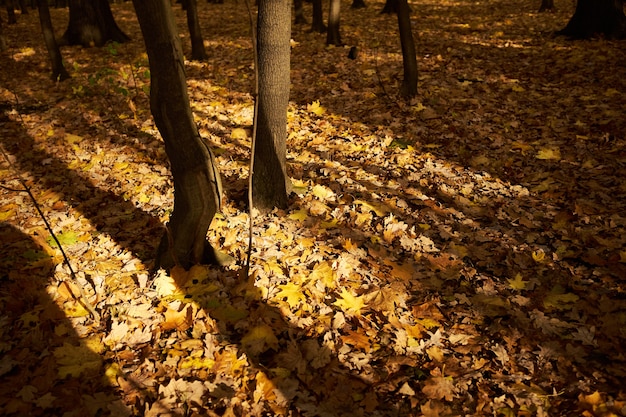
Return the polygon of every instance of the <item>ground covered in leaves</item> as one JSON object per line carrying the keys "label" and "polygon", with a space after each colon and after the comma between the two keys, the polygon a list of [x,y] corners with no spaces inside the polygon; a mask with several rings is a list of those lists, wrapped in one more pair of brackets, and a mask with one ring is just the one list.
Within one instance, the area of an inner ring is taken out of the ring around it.
{"label": "ground covered in leaves", "polygon": [[[255,218],[251,276],[243,274],[248,232],[247,187],[253,79],[250,31],[244,3],[199,4],[209,61],[187,64],[189,91],[201,133],[216,151],[228,200],[211,227],[210,240],[236,261],[225,268],[203,266],[148,275],[172,203],[172,185],[162,144],[149,112],[147,60],[131,4],[113,5],[114,16],[133,42],[90,49],[71,47],[62,49],[71,80],[52,83],[35,13],[19,17],[18,25],[6,28],[10,47],[0,60],[0,141],[6,154],[0,163],[0,354],[0,407],[3,415],[125,416],[257,415],[328,416],[575,415],[598,416],[626,415],[626,192],[625,43],[601,40],[573,42],[550,35],[564,26],[573,11],[571,2],[557,2],[557,12],[537,14],[538,2],[412,1],[419,54],[419,97],[408,103],[397,96],[402,69],[395,16],[381,15],[382,2],[369,2],[366,9],[350,10],[344,1],[342,40],[359,51],[356,61],[347,58],[348,48],[325,48],[325,36],[308,32],[308,25],[293,27],[291,104],[289,110],[288,167],[295,191],[288,209]],[[73,277],[18,177],[26,182],[69,257],[78,279]],[[67,11],[52,10],[58,34],[67,23]],[[78,300],[82,291],[96,309],[96,321]],[[184,14],[175,8],[187,54]]]}

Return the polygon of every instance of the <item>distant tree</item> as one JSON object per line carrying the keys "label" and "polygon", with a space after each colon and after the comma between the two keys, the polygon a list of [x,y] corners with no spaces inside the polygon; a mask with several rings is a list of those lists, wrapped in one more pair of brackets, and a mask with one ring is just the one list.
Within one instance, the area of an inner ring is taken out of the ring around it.
{"label": "distant tree", "polygon": [[37,0],[37,3],[41,27],[44,40],[51,61],[52,71],[51,79],[61,81],[70,77],[62,62],[62,56],[55,38],[53,27],[50,15],[48,1],[46,0]]}
{"label": "distant tree", "polygon": [[287,198],[291,184],[286,172],[286,163],[287,111],[290,88],[290,57],[291,5],[290,0],[260,0],[258,6],[257,30],[258,72],[257,123],[252,178],[253,202],[255,207],[263,212],[276,207],[285,208],[288,202]]}
{"label": "distant tree", "polygon": [[202,61],[208,59],[208,56],[204,46],[204,41],[201,33],[197,5],[197,0],[183,0],[183,5],[185,6],[187,18],[188,28],[190,34],[191,44],[191,59],[197,61]]}
{"label": "distant tree", "polygon": [[539,10],[538,9],[539,12],[550,11],[554,10],[554,0],[542,0],[541,3]]}
{"label": "distant tree", "polygon": [[392,14],[397,13],[398,9],[398,0],[386,0],[385,4],[382,10],[381,11],[382,14]]}
{"label": "distant tree", "polygon": [[68,26],[64,34],[59,41],[60,45],[102,46],[109,41],[114,41],[120,43],[126,42],[130,39],[118,26],[113,17],[108,0],[69,0],[69,19]]}
{"label": "distant tree", "polygon": [[2,20],[0,17],[0,52],[4,51],[6,50],[8,45],[7,44],[6,38],[4,34],[2,22]]}
{"label": "distant tree", "polygon": [[304,15],[303,0],[294,0],[294,18],[295,16],[294,23],[297,24],[306,24],[307,20]]}
{"label": "distant tree", "polygon": [[609,38],[622,38],[626,37],[626,17],[624,13],[624,0],[578,0],[574,14],[564,29],[558,32],[557,35],[562,35],[577,39],[589,38],[595,35],[603,35]]}
{"label": "distant tree", "polygon": [[413,37],[413,32],[410,17],[410,11],[407,0],[397,0],[397,4],[398,10],[397,14],[403,60],[403,65],[404,75],[403,82],[401,86],[401,95],[407,98],[417,96],[418,72],[415,43]]}
{"label": "distant tree", "polygon": [[7,13],[8,18],[7,22],[9,25],[17,23],[17,20],[15,12],[15,5],[13,0],[7,0],[5,5]]}
{"label": "distant tree", "polygon": [[311,30],[312,32],[323,33],[327,31],[327,28],[323,20],[323,9],[322,0],[312,0],[312,23]]}
{"label": "distant tree", "polygon": [[351,7],[353,9],[366,8],[367,6],[364,1],[365,0],[353,0]]}
{"label": "distant tree", "polygon": [[174,185],[174,208],[171,214],[167,232],[162,238],[157,256],[156,267],[169,268],[177,264],[186,268],[199,263],[211,263],[216,261],[215,253],[206,238],[210,224],[220,205],[221,197],[221,183],[212,151],[200,136],[193,118],[187,91],[182,49],[169,0],[133,0],[134,5],[145,42],[151,72],[150,103],[152,115],[165,143],[165,150],[170,161]]}
{"label": "distant tree", "polygon": [[340,34],[340,14],[341,0],[330,0],[330,6],[328,22],[327,40],[326,43],[328,45],[332,45],[339,46],[343,45]]}

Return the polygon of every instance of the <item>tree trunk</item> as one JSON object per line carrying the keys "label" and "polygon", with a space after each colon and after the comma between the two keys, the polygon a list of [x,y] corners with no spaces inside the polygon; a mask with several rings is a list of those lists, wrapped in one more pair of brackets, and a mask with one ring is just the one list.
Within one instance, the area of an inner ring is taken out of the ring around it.
{"label": "tree trunk", "polygon": [[206,239],[207,231],[214,216],[220,205],[221,195],[221,185],[213,154],[200,136],[192,116],[186,85],[182,48],[168,0],[133,0],[134,5],[143,35],[150,65],[151,77],[150,101],[152,114],[165,143],[165,149],[171,164],[174,186],[174,209],[170,217],[167,233],[163,236],[157,256],[156,267],[169,268],[177,264],[189,269],[193,264],[215,262],[213,250]]}
{"label": "tree trunk", "polygon": [[341,0],[330,0],[330,5],[328,25],[327,39],[326,44],[331,45],[339,46],[343,45],[340,34],[340,14]]}
{"label": "tree trunk", "polygon": [[364,1],[365,0],[353,0],[353,3],[351,4],[351,8],[354,9],[366,8],[367,7]]}
{"label": "tree trunk", "polygon": [[62,60],[62,56],[54,36],[54,32],[50,15],[48,1],[46,0],[37,0],[41,28],[45,44],[51,61],[52,69],[52,79],[60,81],[64,80],[70,77],[63,64]]}
{"label": "tree trunk", "polygon": [[539,10],[538,9],[539,12],[552,11],[554,10],[554,0],[542,0],[541,3]]}
{"label": "tree trunk", "polygon": [[81,45],[86,47],[93,46],[103,46],[106,42],[111,41],[122,43],[130,39],[118,26],[113,17],[108,0],[70,0],[69,5],[70,10],[69,15],[69,22],[66,31],[59,41],[59,45]]}
{"label": "tree trunk", "polygon": [[253,205],[264,213],[276,207],[284,209],[287,205],[287,195],[290,190],[290,182],[286,172],[286,163],[287,111],[290,88],[290,57],[291,9],[289,0],[260,0],[258,7],[257,40],[258,44],[258,98],[256,119],[257,125],[252,175],[253,195]]}
{"label": "tree trunk", "polygon": [[197,0],[186,0],[185,4],[187,5],[186,11],[187,15],[188,30],[189,30],[191,41],[191,59],[197,61],[202,61],[208,59],[208,56],[205,49],[199,21],[197,6]]}
{"label": "tree trunk", "polygon": [[6,38],[4,34],[2,23],[2,19],[0,19],[0,52],[4,51],[6,50],[8,45],[7,44]]}
{"label": "tree trunk", "polygon": [[626,37],[626,17],[624,13],[624,0],[578,0],[575,12],[566,27],[556,34],[561,35],[576,39],[584,39],[600,34],[610,38],[616,38],[620,39]]}
{"label": "tree trunk", "polygon": [[304,15],[303,0],[294,0],[294,14],[295,18],[294,23],[297,24],[306,24],[307,20]]}
{"label": "tree trunk", "polygon": [[17,19],[15,13],[15,9],[14,5],[13,0],[7,0],[6,3],[7,18],[7,22],[9,25],[17,23]]}
{"label": "tree trunk", "polygon": [[328,30],[323,20],[323,9],[322,0],[312,0],[312,21],[311,32],[324,33]]}
{"label": "tree trunk", "polygon": [[382,10],[381,9],[381,14],[390,14],[397,13],[398,9],[398,0],[386,0],[386,2]]}
{"label": "tree trunk", "polygon": [[417,95],[418,75],[418,71],[415,45],[413,37],[413,33],[410,18],[410,12],[407,0],[397,0],[398,12],[397,13],[403,60],[404,77],[400,92],[403,97],[407,98],[411,98]]}

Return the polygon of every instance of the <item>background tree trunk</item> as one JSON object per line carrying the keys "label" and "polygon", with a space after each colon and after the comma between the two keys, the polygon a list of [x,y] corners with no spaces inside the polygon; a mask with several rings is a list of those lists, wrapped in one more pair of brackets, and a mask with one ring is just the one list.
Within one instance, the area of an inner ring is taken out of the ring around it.
{"label": "background tree trunk", "polygon": [[304,15],[303,0],[294,0],[294,18],[295,16],[294,23],[297,24],[305,24],[307,23],[307,19]]}
{"label": "background tree trunk", "polygon": [[258,68],[259,84],[257,113],[256,117],[257,127],[252,178],[254,207],[262,211],[268,211],[275,207],[282,208],[287,207],[287,195],[290,190],[290,182],[286,172],[286,141],[287,111],[290,88],[290,53],[291,9],[289,0],[260,0],[258,7],[257,38],[258,42]]}
{"label": "background tree trunk", "polygon": [[311,30],[312,32],[323,33],[327,31],[327,28],[323,20],[323,9],[322,0],[312,0],[312,23]]}
{"label": "background tree trunk", "polygon": [[342,44],[340,33],[340,16],[341,0],[330,0],[330,8],[329,13],[328,26],[327,39],[326,44],[329,45],[341,46]]}
{"label": "background tree trunk", "polygon": [[541,12],[550,11],[554,10],[554,0],[542,0],[541,3],[540,7],[538,11]]}
{"label": "background tree trunk", "polygon": [[169,268],[177,264],[187,268],[195,264],[212,262],[216,260],[213,250],[206,239],[207,231],[214,216],[220,205],[221,193],[220,177],[215,166],[214,156],[199,134],[192,116],[186,85],[182,50],[178,33],[171,11],[169,0],[135,0],[133,1],[145,42],[151,70],[151,85],[150,100],[153,117],[165,143],[165,149],[170,161],[174,184],[174,207],[168,227],[169,234],[163,236],[157,257],[157,266]]}
{"label": "background tree trunk", "polygon": [[407,0],[397,0],[398,13],[397,13],[403,60],[403,64],[404,76],[400,91],[402,96],[406,98],[411,98],[417,95],[418,75],[418,70],[415,43],[414,41],[412,27],[410,19],[410,11]]}
{"label": "background tree trunk", "polygon": [[2,23],[2,19],[0,19],[0,52],[3,51],[5,51],[7,48],[8,47],[6,38],[4,34]]}
{"label": "background tree trunk", "polygon": [[208,59],[208,56],[204,46],[203,38],[201,32],[197,8],[197,0],[186,0],[187,9],[186,7],[188,28],[191,40],[191,60],[202,61]]}
{"label": "background tree trunk", "polygon": [[93,46],[101,46],[110,41],[114,41],[120,43],[126,42],[130,39],[118,26],[113,17],[108,0],[70,0],[69,5],[70,10],[68,26],[64,34],[59,41],[59,45],[81,45],[86,47]]}
{"label": "background tree trunk", "polygon": [[55,38],[47,0],[37,0],[37,3],[41,27],[44,40],[51,61],[52,69],[52,79],[61,81],[70,77],[62,62],[62,56]]}
{"label": "background tree trunk", "polygon": [[626,17],[624,14],[624,0],[578,0],[575,12],[565,28],[558,32],[557,35],[562,35],[577,39],[589,38],[595,35],[601,34],[609,38],[622,38],[626,37]]}
{"label": "background tree trunk", "polygon": [[352,2],[351,7],[353,9],[366,8],[367,6],[364,0],[353,0],[353,4]]}
{"label": "background tree trunk", "polygon": [[386,0],[386,2],[382,10],[381,11],[382,14],[390,14],[397,13],[398,7],[398,0]]}

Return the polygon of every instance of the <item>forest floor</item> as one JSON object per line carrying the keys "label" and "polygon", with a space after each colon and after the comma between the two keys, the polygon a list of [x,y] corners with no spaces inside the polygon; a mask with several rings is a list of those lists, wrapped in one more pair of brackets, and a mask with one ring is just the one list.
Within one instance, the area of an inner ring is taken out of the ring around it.
{"label": "forest floor", "polygon": [[[573,41],[552,36],[573,14],[572,2],[558,2],[555,13],[536,13],[539,1],[412,1],[418,46],[419,96],[409,103],[398,96],[402,65],[395,16],[381,15],[382,1],[369,1],[367,9],[353,10],[344,2],[341,34],[348,47],[326,48],[324,35],[309,32],[309,25],[293,27],[291,100],[288,117],[288,168],[295,190],[287,210],[255,217],[251,275],[243,273],[248,240],[247,182],[252,114],[253,63],[245,2],[199,3],[209,60],[186,63],[191,104],[201,133],[216,152],[227,199],[209,232],[213,244],[236,260],[228,267],[197,267],[148,275],[172,205],[173,191],[166,155],[148,109],[149,68],[131,3],[112,5],[116,20],[133,41],[99,48],[63,47],[62,52],[72,79],[52,83],[35,12],[19,17],[17,25],[5,27],[10,47],[0,58],[0,142],[5,155],[0,160],[0,408],[2,416],[126,416],[272,416],[626,415],[626,42],[605,40]],[[19,179],[24,179],[77,273],[74,279]],[[67,10],[51,10],[59,35],[67,23]],[[95,308],[99,321],[78,301],[81,290]],[[174,8],[182,34],[187,32],[183,13]],[[359,47],[356,60],[347,59],[349,46]]]}

